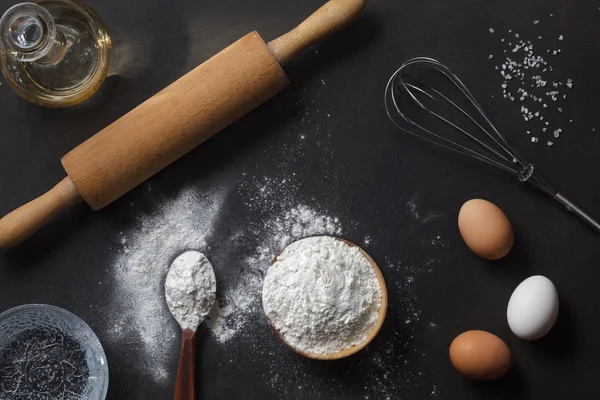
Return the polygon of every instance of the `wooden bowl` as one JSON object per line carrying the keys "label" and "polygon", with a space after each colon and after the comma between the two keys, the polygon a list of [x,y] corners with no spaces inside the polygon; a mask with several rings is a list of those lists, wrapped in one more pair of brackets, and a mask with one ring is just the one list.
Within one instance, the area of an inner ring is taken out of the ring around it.
{"label": "wooden bowl", "polygon": [[[352,355],[358,352],[368,345],[373,340],[380,330],[385,319],[388,303],[388,299],[387,288],[382,274],[379,268],[373,259],[361,248],[353,243],[341,238],[335,238],[345,243],[352,247],[357,247],[370,264],[374,271],[380,287],[382,295],[381,299],[381,303],[376,324],[369,333],[364,341],[347,349],[338,352],[326,354],[306,352],[298,349],[288,344],[276,328],[268,317],[266,317],[268,323],[277,338],[288,348],[301,355],[312,359],[323,360],[334,360],[344,358]],[[271,265],[275,263],[280,253],[272,260]]]}

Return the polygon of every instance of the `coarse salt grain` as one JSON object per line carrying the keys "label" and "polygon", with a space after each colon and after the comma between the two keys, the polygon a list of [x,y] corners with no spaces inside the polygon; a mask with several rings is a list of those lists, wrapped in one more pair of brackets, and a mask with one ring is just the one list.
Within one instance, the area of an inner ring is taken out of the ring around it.
{"label": "coarse salt grain", "polygon": [[[533,44],[528,40],[520,39],[520,34],[511,29],[507,32],[513,34],[518,43],[507,43],[512,54],[511,56],[505,56],[505,61],[494,67],[499,70],[504,80],[501,85],[503,97],[513,102],[517,99],[524,104],[519,106],[523,119],[528,122],[535,118],[544,121],[548,116],[540,114],[540,110],[552,110],[551,104],[544,101],[544,97],[556,102],[561,97],[566,100],[566,95],[561,93],[559,89],[563,85],[569,88],[573,88],[573,82],[570,78],[565,82],[556,81],[546,78],[546,74],[555,70],[545,59],[537,54]],[[558,48],[546,50],[556,57],[562,50]],[[540,93],[536,88],[551,87],[555,88]],[[538,110],[528,102],[532,101],[540,106]],[[509,84],[519,86],[510,91]],[[524,90],[527,87],[532,87],[531,91]],[[562,108],[558,106],[558,112],[563,112]],[[558,40],[563,40],[564,36],[560,35]],[[533,24],[537,24],[540,20],[535,20]],[[543,38],[539,34],[538,39]],[[513,94],[515,89],[517,96]],[[530,79],[530,83],[526,82]]]}

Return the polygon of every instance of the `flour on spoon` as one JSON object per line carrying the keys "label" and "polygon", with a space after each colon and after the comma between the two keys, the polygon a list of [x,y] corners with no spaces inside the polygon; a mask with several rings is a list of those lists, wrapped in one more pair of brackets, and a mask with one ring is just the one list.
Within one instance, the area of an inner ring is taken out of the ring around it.
{"label": "flour on spoon", "polygon": [[165,283],[165,294],[168,306],[172,314],[183,330],[190,330],[195,331],[208,314],[214,303],[216,295],[216,280],[212,265],[203,253],[195,251],[189,251],[182,254],[175,259],[167,275]]}

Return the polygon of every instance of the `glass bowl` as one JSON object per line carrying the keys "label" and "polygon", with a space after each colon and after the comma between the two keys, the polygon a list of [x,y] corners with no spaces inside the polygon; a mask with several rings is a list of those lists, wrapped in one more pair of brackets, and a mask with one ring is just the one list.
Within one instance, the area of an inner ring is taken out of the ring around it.
{"label": "glass bowl", "polygon": [[0,399],[7,398],[54,398],[80,400],[104,400],[107,394],[109,377],[106,357],[100,341],[88,325],[77,316],[66,310],[48,305],[32,304],[15,307],[0,314]]}

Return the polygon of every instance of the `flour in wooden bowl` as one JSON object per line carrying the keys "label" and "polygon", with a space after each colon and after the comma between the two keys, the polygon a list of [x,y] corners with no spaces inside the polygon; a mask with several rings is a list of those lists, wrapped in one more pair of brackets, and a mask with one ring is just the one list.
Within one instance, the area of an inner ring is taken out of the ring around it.
{"label": "flour in wooden bowl", "polygon": [[335,238],[327,236],[319,236],[306,238],[293,243],[286,248],[268,270],[263,287],[263,305],[266,316],[286,344],[303,353],[326,355],[340,352],[363,343],[377,324],[382,301],[382,291],[373,267],[357,247],[353,247]]}

